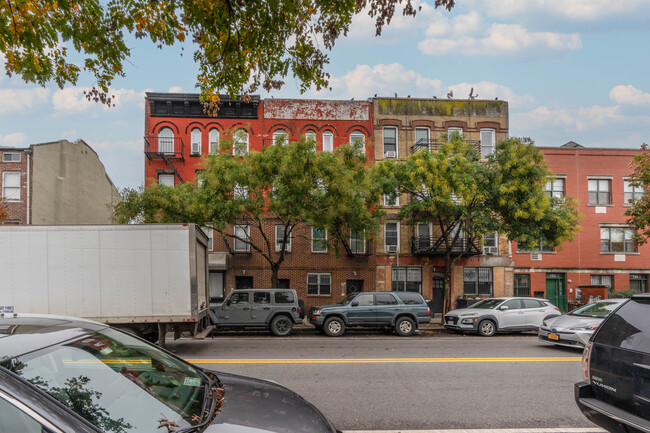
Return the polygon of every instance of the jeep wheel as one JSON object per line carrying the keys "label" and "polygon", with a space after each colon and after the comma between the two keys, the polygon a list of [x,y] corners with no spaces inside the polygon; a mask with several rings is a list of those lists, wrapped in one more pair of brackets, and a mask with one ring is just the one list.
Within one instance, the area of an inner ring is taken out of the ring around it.
{"label": "jeep wheel", "polygon": [[395,330],[398,335],[403,336],[412,336],[415,331],[415,323],[411,318],[407,317],[401,317],[396,320],[395,326]]}
{"label": "jeep wheel", "polygon": [[279,315],[274,317],[270,325],[271,332],[276,336],[281,337],[288,336],[291,332],[293,324],[290,318],[284,315]]}
{"label": "jeep wheel", "polygon": [[345,329],[345,324],[340,318],[336,317],[332,317],[327,319],[324,323],[324,327],[323,329],[326,334],[331,337],[336,337],[340,336],[344,333]]}
{"label": "jeep wheel", "polygon": [[490,320],[486,319],[486,320],[481,321],[478,326],[478,332],[481,336],[488,337],[492,336],[495,334],[496,330],[496,326],[494,322]]}

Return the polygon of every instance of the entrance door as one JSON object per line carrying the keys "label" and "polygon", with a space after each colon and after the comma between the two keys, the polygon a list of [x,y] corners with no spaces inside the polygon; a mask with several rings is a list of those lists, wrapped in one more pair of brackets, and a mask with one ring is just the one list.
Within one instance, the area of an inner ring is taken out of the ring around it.
{"label": "entrance door", "polygon": [[253,277],[251,276],[236,276],[235,279],[235,289],[252,289],[253,287]]}
{"label": "entrance door", "polygon": [[432,284],[432,313],[436,314],[440,314],[443,312],[444,296],[444,278],[442,274],[434,274]]}
{"label": "entrance door", "polygon": [[565,274],[554,273],[546,274],[546,297],[551,303],[559,308],[563,312],[568,312],[568,298],[566,293]]}
{"label": "entrance door", "polygon": [[278,279],[277,289],[289,289],[290,287],[290,279]]}
{"label": "entrance door", "polygon": [[356,293],[364,291],[363,290],[363,280],[347,280],[346,283],[346,294]]}

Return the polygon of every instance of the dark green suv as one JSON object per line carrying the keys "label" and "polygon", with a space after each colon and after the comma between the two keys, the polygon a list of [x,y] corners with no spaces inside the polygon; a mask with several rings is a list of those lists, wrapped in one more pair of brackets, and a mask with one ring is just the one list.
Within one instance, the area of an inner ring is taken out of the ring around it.
{"label": "dark green suv", "polygon": [[348,295],[339,304],[313,307],[309,310],[308,317],[310,322],[329,336],[339,336],[344,333],[346,327],[378,327],[393,328],[399,336],[412,336],[420,323],[430,323],[431,319],[430,310],[424,299],[419,293],[409,292],[362,292]]}

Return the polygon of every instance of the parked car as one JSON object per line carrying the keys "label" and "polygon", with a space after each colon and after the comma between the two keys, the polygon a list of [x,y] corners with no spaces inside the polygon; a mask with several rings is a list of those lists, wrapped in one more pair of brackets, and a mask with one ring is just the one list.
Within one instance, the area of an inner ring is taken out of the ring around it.
{"label": "parked car", "polygon": [[626,299],[609,299],[591,303],[578,308],[564,315],[549,319],[544,321],[540,327],[538,333],[539,340],[545,342],[563,346],[583,348],[584,346],[583,340],[587,340],[594,331],[610,313],[620,305]]}
{"label": "parked car", "polygon": [[275,383],[231,374],[213,372],[191,364],[141,339],[101,323],[61,316],[16,315],[0,318],[0,432],[68,432],[179,432],[233,433],[246,431],[273,432],[338,433],[320,411],[295,393]]}
{"label": "parked car", "polygon": [[561,315],[560,310],[545,299],[521,297],[508,297],[504,298],[489,298],[473,304],[468,308],[452,310],[444,316],[444,327],[453,331],[476,332],[482,336],[492,336],[497,332],[530,331],[537,330],[543,321]]}
{"label": "parked car", "polygon": [[411,292],[362,292],[350,294],[337,304],[316,307],[312,307],[308,313],[309,321],[317,328],[334,337],[343,335],[347,327],[378,327],[393,328],[399,336],[410,336],[415,332],[419,324],[431,322],[431,312],[424,299],[419,293]]}
{"label": "parked car", "polygon": [[294,324],[301,324],[304,317],[303,308],[294,289],[239,289],[231,292],[221,304],[211,306],[211,312],[210,316],[212,323],[218,329],[267,329],[277,336],[288,336],[291,332]]}
{"label": "parked car", "polygon": [[575,399],[578,406],[585,416],[591,421],[610,432],[621,433],[629,433],[650,432],[650,294],[635,296],[623,303],[607,317],[593,334],[587,343],[583,353],[582,366],[583,381],[575,384]]}

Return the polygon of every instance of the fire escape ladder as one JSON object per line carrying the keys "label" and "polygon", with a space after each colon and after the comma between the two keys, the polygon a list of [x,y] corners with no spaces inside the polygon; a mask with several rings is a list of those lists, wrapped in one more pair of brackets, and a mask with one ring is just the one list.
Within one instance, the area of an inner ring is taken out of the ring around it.
{"label": "fire escape ladder", "polygon": [[176,176],[180,183],[184,183],[184,182],[180,175],[173,165],[170,159],[165,153],[161,153],[162,158],[169,166],[172,170],[175,176]]}

